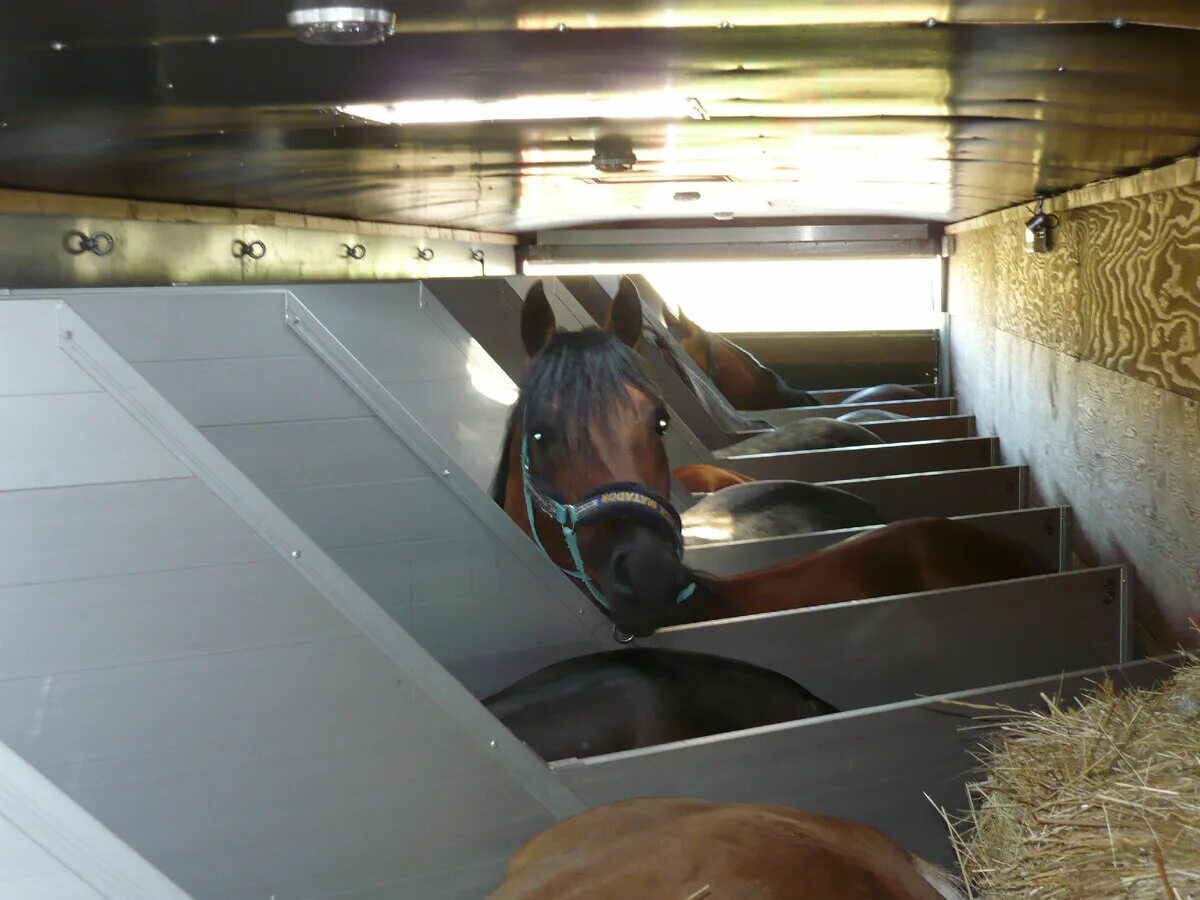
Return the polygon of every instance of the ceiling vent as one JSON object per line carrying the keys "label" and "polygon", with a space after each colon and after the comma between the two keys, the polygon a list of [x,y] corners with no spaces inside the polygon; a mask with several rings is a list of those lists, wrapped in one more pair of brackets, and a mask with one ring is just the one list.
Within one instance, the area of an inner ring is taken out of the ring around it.
{"label": "ceiling vent", "polygon": [[379,43],[394,32],[394,15],[389,9],[373,6],[336,5],[325,0],[296,0],[286,19],[300,41],[310,44],[344,46],[355,46]]}

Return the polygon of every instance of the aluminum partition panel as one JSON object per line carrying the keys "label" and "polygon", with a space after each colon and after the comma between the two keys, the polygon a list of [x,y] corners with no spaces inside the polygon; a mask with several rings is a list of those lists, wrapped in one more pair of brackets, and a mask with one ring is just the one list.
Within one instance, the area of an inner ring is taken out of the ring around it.
{"label": "aluminum partition panel", "polygon": [[[499,689],[542,665],[609,645],[606,620],[532,545],[483,490],[495,467],[511,397],[487,397],[513,385],[461,329],[453,330],[429,314],[440,309],[418,282],[350,285],[305,284],[297,290],[325,311],[359,355],[331,334],[327,342],[360,369],[366,358],[377,372],[347,383],[347,369],[315,352],[290,320],[311,314],[287,289],[246,287],[71,292],[66,301],[135,362],[133,366],[212,442],[437,658],[480,695]],[[369,382],[375,392],[354,389]],[[286,316],[289,301],[300,305]]]}
{"label": "aluminum partition panel", "polygon": [[814,482],[960,469],[983,468],[993,464],[999,440],[990,436],[937,441],[875,445],[824,450],[797,451],[727,457],[718,461],[717,465],[759,479],[792,479]]}
{"label": "aluminum partition panel", "polygon": [[799,407],[776,410],[766,410],[753,413],[756,418],[762,419],[775,426],[779,426],[798,419],[818,417],[830,417],[835,418],[846,413],[864,409],[876,409],[888,411],[915,418],[952,416],[958,414],[956,399],[952,397],[878,402],[866,404],[834,405],[811,407]]}
{"label": "aluminum partition panel", "polygon": [[889,520],[930,516],[948,517],[1024,508],[1024,466],[990,466],[982,468],[830,481],[824,484],[846,491],[870,502]]}
{"label": "aluminum partition panel", "polygon": [[745,660],[784,673],[840,709],[857,709],[903,700],[1123,661],[1121,639],[1123,629],[1122,572],[1117,566],[839,604],[664,629],[638,644],[713,653]]}
{"label": "aluminum partition panel", "polygon": [[[189,477],[79,486],[65,469],[59,486],[0,493],[0,600],[7,636],[19,650],[0,660],[0,739],[160,871],[196,898],[300,896],[316,899],[382,892],[408,897],[444,897],[452,889],[480,896],[497,881],[518,841],[581,808],[577,799],[349,577],[72,310],[42,304],[51,313],[39,341],[43,352],[72,359],[189,472]],[[98,429],[88,440],[101,448],[109,436]]]}
{"label": "aluminum partition panel", "polygon": [[647,796],[691,797],[717,801],[780,804],[863,821],[885,831],[915,853],[953,870],[956,864],[944,823],[933,804],[957,814],[966,809],[965,784],[978,775],[974,754],[986,734],[971,718],[979,710],[967,705],[1036,708],[1045,694],[1071,701],[1108,673],[1120,686],[1148,687],[1170,676],[1172,668],[1162,661],[1149,660],[1108,669],[1097,669],[888,706],[603,757],[554,763],[553,770],[591,805]]}
{"label": "aluminum partition panel", "polygon": [[188,895],[80,807],[16,753],[0,743],[0,895],[18,900],[191,900]]}
{"label": "aluminum partition panel", "polygon": [[[824,548],[879,527],[855,528],[737,541],[688,546],[684,558],[689,567],[711,575],[725,577],[767,568],[806,556]],[[1062,544],[1065,516],[1069,515],[1068,507],[1048,507],[960,516],[955,518],[991,533],[1017,540],[1034,553],[1048,571],[1067,571],[1070,567],[1070,559],[1063,561]]]}
{"label": "aluminum partition panel", "polygon": [[975,417],[971,415],[958,415],[956,416],[927,417],[866,423],[862,425],[888,443],[926,440],[976,437],[976,426]]}

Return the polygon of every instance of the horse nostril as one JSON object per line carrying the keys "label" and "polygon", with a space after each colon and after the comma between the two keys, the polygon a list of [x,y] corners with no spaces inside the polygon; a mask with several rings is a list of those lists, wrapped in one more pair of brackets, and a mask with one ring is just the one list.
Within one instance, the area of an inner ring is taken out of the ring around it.
{"label": "horse nostril", "polygon": [[619,552],[612,557],[612,580],[614,587],[623,591],[633,592],[634,586],[631,568],[631,555],[627,552]]}

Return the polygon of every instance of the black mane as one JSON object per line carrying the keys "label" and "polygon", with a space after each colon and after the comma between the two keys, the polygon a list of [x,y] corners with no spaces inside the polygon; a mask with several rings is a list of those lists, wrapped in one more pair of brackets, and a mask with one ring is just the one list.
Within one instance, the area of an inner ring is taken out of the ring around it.
{"label": "black mane", "polygon": [[556,426],[566,428],[561,436],[569,453],[579,454],[587,442],[589,422],[594,418],[605,420],[618,410],[626,395],[625,388],[631,386],[660,403],[658,390],[640,368],[637,357],[625,344],[598,328],[590,327],[579,331],[556,333],[532,361],[521,381],[519,396],[510,413],[500,451],[498,468],[490,489],[493,499],[503,506],[509,471],[509,446],[518,423],[527,422],[532,429]]}

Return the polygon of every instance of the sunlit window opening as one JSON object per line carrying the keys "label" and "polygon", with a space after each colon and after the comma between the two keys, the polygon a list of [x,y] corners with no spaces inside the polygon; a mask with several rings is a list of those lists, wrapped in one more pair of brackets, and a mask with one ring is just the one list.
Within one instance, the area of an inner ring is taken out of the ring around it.
{"label": "sunlit window opening", "polygon": [[708,330],[722,332],[790,332],[813,331],[900,330],[936,328],[940,293],[941,266],[938,258],[924,259],[813,260],[800,261],[667,264],[642,267],[645,276],[673,309],[682,308],[691,319]]}
{"label": "sunlit window opening", "polygon": [[939,328],[942,268],[939,257],[892,259],[841,259],[770,261],[639,263],[525,263],[524,272],[530,276],[643,274],[673,310],[682,309],[692,320],[708,330],[728,333],[830,331],[901,331]]}

